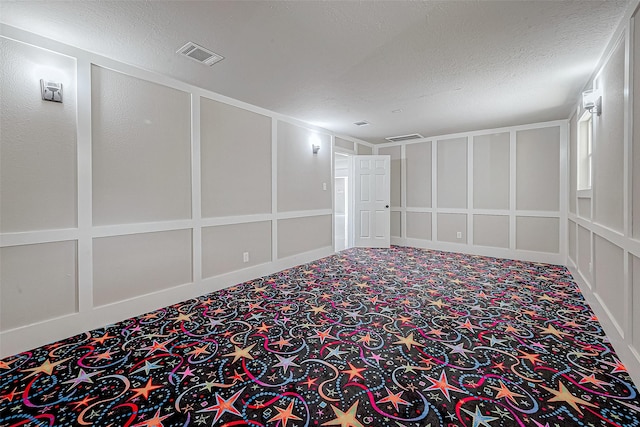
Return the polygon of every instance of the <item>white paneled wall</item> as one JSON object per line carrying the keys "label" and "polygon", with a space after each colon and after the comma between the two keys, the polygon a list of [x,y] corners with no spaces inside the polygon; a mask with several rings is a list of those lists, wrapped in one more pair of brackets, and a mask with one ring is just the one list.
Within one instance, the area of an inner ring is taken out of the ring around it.
{"label": "white paneled wall", "polygon": [[376,147],[377,153],[391,156],[392,243],[397,244],[485,255],[557,263],[564,263],[566,252],[566,217],[567,147],[568,121],[558,121],[429,138],[412,142],[385,144]]}
{"label": "white paneled wall", "polygon": [[[1,220],[0,227],[0,358],[253,278],[333,253],[332,192],[334,135],[325,130],[155,74],[64,45],[3,25],[0,40],[2,56],[0,63],[1,104],[0,167]],[[41,101],[39,91],[39,78],[63,82],[64,104]],[[372,152],[371,144],[344,136],[340,149],[354,153]],[[312,155],[311,140],[322,146],[318,155]]]}
{"label": "white paneled wall", "polygon": [[569,250],[567,264],[599,319],[616,350],[636,384],[640,384],[640,278],[640,136],[640,32],[638,26],[637,0],[631,2],[628,11],[585,89],[598,88],[602,95],[602,114],[592,116],[593,130],[592,188],[578,190],[578,167],[580,163],[578,149],[578,123],[584,112],[579,103],[570,120],[569,166],[570,164],[568,231],[567,235]]}

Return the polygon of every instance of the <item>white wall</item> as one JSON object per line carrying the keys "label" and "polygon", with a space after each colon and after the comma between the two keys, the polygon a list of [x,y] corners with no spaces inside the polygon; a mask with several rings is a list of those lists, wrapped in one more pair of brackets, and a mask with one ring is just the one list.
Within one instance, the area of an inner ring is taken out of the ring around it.
{"label": "white wall", "polygon": [[[132,67],[3,25],[0,40],[0,83],[1,97],[0,171],[1,221],[0,228],[0,358],[256,277],[271,273],[333,253],[332,197],[334,140],[338,140],[338,149],[351,153],[371,151],[371,144],[348,137],[338,138],[330,132],[169,78]],[[40,99],[40,78],[64,83],[64,104],[45,102]],[[311,138],[315,137],[322,147],[318,155],[312,155]],[[243,262],[243,253],[249,252],[249,262]]]}
{"label": "white wall", "polygon": [[566,236],[570,249],[566,263],[579,284],[584,295],[594,310],[616,350],[636,384],[640,384],[640,84],[640,28],[636,25],[638,0],[631,2],[626,15],[611,41],[585,90],[595,86],[602,90],[602,115],[593,115],[593,174],[591,190],[577,190],[577,122],[584,112],[580,105],[580,100],[576,100],[576,111],[570,119],[570,160],[568,232]]}
{"label": "white wall", "polygon": [[556,263],[564,263],[566,251],[566,198],[568,121],[559,121],[439,136],[410,142],[383,144],[376,147],[377,153],[391,155],[391,216],[392,244],[404,245],[500,257]]}

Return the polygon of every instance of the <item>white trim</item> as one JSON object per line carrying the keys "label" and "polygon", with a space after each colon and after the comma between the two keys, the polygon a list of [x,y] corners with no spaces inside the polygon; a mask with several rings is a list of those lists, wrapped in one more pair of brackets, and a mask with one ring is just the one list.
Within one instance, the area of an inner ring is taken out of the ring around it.
{"label": "white trim", "polygon": [[407,237],[406,226],[407,216],[406,218],[407,198],[407,173],[406,144],[400,145],[401,153],[400,157],[401,167],[400,173],[401,177],[401,192],[400,203],[401,207],[400,212],[401,212],[400,217],[401,224],[400,225],[400,237]]}
{"label": "white trim", "polygon": [[567,239],[568,227],[567,220],[569,192],[568,193],[569,172],[570,168],[568,151],[569,149],[569,123],[568,121],[562,126],[560,126],[560,137],[559,172],[559,216],[560,220],[559,229],[559,249],[562,259],[562,265],[566,264],[566,259],[568,251]]}
{"label": "white trim", "polygon": [[449,134],[425,137],[425,138],[408,141],[376,144],[376,147],[383,148],[391,147],[406,144],[412,144],[433,141],[439,141],[459,138],[480,136],[497,133],[502,133],[512,131],[518,132],[517,131],[537,129],[549,127],[561,126],[568,121],[565,118],[560,120],[556,120],[544,122],[503,127],[499,128],[487,129]]}
{"label": "white trim", "polygon": [[284,212],[280,212],[276,215],[276,219],[279,220],[297,218],[302,218],[320,216],[333,215],[333,209],[318,209],[320,210],[296,211]]}
{"label": "white trim", "polygon": [[432,175],[432,197],[431,201],[432,213],[431,217],[432,223],[431,237],[433,241],[437,241],[438,237],[438,223],[437,219],[438,193],[438,148],[438,142],[434,140],[431,142],[432,152],[432,158],[431,156],[432,163],[431,167]]}
{"label": "white trim", "polygon": [[474,160],[474,138],[468,135],[467,140],[467,202],[466,200],[467,208],[467,213],[466,217],[467,221],[466,229],[466,244],[473,246],[474,244],[474,217],[473,213],[474,205]]}
{"label": "white trim", "polygon": [[611,343],[620,359],[625,365],[630,376],[636,384],[640,384],[640,355],[634,348],[630,340],[625,341],[620,334],[619,326],[614,323],[609,311],[601,304],[601,299],[594,293],[582,274],[575,264],[568,264],[568,268],[574,278],[587,302],[597,317]]}
{"label": "white trim", "polygon": [[516,250],[516,217],[515,213],[516,209],[517,185],[517,174],[516,170],[517,158],[517,135],[515,130],[511,130],[509,133],[509,145],[510,167],[509,172],[510,176],[509,185],[509,248],[514,251]]}
{"label": "white trim", "polygon": [[272,129],[271,152],[271,168],[272,173],[271,178],[271,193],[272,197],[271,204],[271,241],[272,245],[271,250],[271,261],[275,263],[278,259],[277,255],[278,251],[278,223],[276,219],[278,208],[278,198],[277,196],[278,184],[278,122],[275,118],[272,118]]}
{"label": "white trim", "polygon": [[158,232],[189,229],[194,228],[194,221],[190,219],[182,219],[184,220],[167,221],[144,223],[122,224],[113,225],[95,226],[90,231],[91,238],[99,238],[117,236]]}
{"label": "white trim", "polygon": [[92,203],[92,163],[92,87],[91,83],[92,75],[92,64],[83,56],[77,56],[77,114],[76,118],[77,124],[77,202],[78,239],[77,244],[77,310],[82,313],[91,311],[93,304],[93,252],[92,225],[93,220]]}
{"label": "white trim", "polygon": [[316,260],[330,255],[334,253],[331,247],[322,248],[281,259],[275,262],[261,264],[226,274],[205,279],[201,281],[202,287],[195,286],[191,283],[180,285],[163,290],[139,296],[107,305],[92,308],[92,310],[68,315],[1,332],[0,337],[0,359],[8,356],[39,346],[78,334],[151,311],[173,304],[177,301],[183,301],[255,278],[275,273],[284,269]]}
{"label": "white trim", "polygon": [[59,229],[35,231],[6,233],[0,234],[0,247],[7,247],[25,245],[46,243],[66,241],[78,240],[80,235],[79,229]]}
{"label": "white trim", "polygon": [[522,260],[525,261],[546,263],[562,265],[561,255],[558,253],[551,253],[521,250],[512,250],[508,248],[501,248],[476,245],[472,246],[467,244],[428,240],[412,238],[392,238],[392,244],[401,246],[405,246],[451,252],[508,259]]}
{"label": "white trim", "polygon": [[201,99],[199,95],[191,94],[191,165],[192,219],[191,223],[192,227],[192,280],[198,284],[202,278],[202,229],[203,225],[201,220],[202,214],[201,149]]}

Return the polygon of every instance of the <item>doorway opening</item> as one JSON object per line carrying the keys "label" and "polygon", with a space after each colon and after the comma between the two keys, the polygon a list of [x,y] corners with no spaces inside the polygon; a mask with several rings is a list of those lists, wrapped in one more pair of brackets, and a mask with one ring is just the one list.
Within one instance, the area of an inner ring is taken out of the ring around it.
{"label": "doorway opening", "polygon": [[334,250],[338,252],[353,246],[353,241],[351,229],[352,215],[352,196],[351,192],[352,178],[352,160],[350,155],[341,153],[335,153],[334,158]]}

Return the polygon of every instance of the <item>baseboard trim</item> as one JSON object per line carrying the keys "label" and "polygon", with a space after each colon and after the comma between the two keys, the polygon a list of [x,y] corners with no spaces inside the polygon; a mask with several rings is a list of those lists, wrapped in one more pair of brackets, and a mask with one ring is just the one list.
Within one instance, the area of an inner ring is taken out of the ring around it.
{"label": "baseboard trim", "polygon": [[247,281],[328,256],[334,253],[332,246],[318,249],[283,258],[276,261],[257,265],[244,269],[213,277],[177,286],[171,288],[98,307],[82,312],[78,312],[9,330],[0,333],[0,359],[95,329],[105,327],[111,324],[193,298]]}
{"label": "baseboard trim", "polygon": [[592,290],[579,272],[575,264],[569,260],[567,267],[578,285],[583,295],[600,322],[611,344],[620,360],[625,366],[630,376],[637,387],[640,387],[640,354],[630,341],[630,338],[625,339],[621,332],[619,327],[610,314],[607,308],[601,303],[601,299]]}

